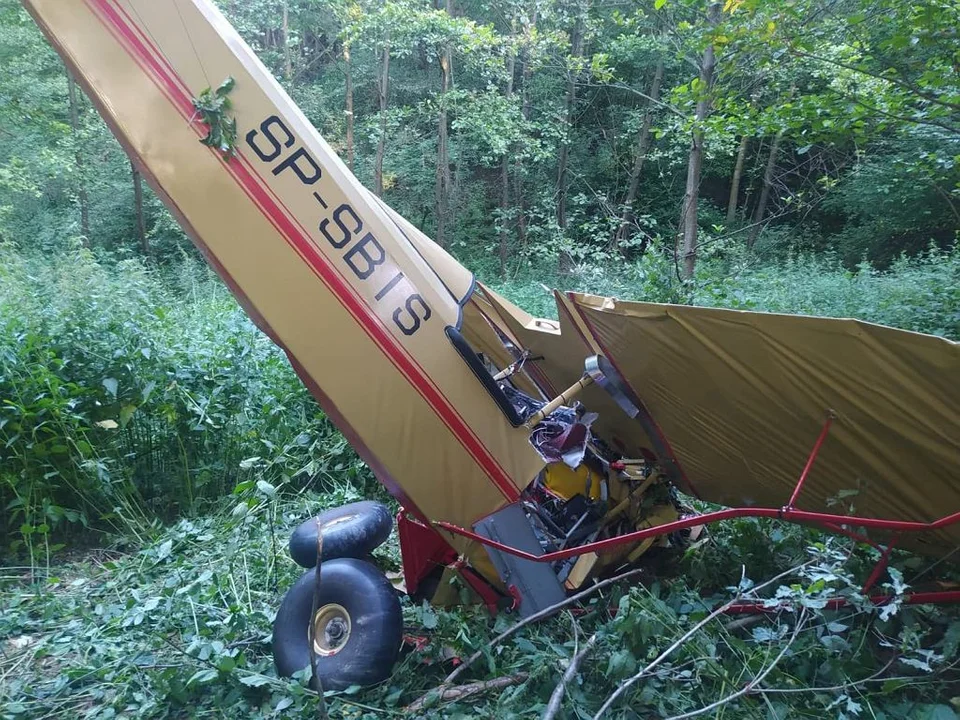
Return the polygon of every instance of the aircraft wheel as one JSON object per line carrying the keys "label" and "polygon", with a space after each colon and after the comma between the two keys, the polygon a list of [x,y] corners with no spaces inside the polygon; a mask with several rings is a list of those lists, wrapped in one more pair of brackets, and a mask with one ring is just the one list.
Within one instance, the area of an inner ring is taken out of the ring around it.
{"label": "aircraft wheel", "polygon": [[325,690],[342,690],[354,685],[365,686],[376,684],[388,678],[401,650],[403,621],[399,597],[386,577],[371,563],[349,558],[341,558],[322,563],[317,609],[311,619],[316,569],[308,570],[286,594],[274,622],[273,631],[273,655],[278,674],[286,677],[310,665],[309,625],[314,625],[314,648],[317,658],[317,670]]}
{"label": "aircraft wheel", "polygon": [[393,526],[393,518],[389,509],[381,503],[373,501],[360,501],[326,511],[298,526],[290,536],[289,549],[292,558],[302,567],[311,568],[316,565],[317,524],[322,527],[323,541],[323,561],[339,558],[365,558],[388,538]]}

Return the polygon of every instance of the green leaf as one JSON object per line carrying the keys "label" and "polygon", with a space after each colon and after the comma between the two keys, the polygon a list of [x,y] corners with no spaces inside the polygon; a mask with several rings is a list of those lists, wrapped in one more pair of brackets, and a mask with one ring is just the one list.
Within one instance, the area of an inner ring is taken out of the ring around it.
{"label": "green leaf", "polygon": [[187,684],[189,686],[196,684],[205,684],[218,677],[217,671],[211,668],[205,668],[198,671],[188,679]]}
{"label": "green leaf", "polygon": [[666,0],[655,0],[654,2],[654,6],[656,10],[660,10],[661,9],[665,6],[666,2]]}
{"label": "green leaf", "polygon": [[271,681],[266,675],[254,674],[252,675],[244,675],[240,680],[240,682],[248,687],[262,687]]}
{"label": "green leaf", "polygon": [[437,615],[430,606],[424,605],[421,618],[421,623],[425,629],[431,630],[436,628],[438,624],[438,619]]}
{"label": "green leaf", "polygon": [[102,385],[106,390],[112,397],[116,398],[118,389],[118,382],[115,378],[107,377],[102,380]]}
{"label": "green leaf", "polygon": [[121,408],[119,415],[120,426],[125,427],[137,410],[137,407],[133,405],[127,405]]}

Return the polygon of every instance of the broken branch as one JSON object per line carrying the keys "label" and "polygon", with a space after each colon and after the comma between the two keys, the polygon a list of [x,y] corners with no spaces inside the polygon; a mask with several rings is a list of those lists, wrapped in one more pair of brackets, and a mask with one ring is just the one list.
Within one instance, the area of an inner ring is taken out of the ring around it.
{"label": "broken branch", "polygon": [[[627,680],[609,697],[594,716],[593,720],[597,720],[636,682],[647,675],[656,667],[686,642],[702,628],[728,610],[741,599],[743,593],[739,590],[732,599],[717,608],[691,628],[639,672]],[[781,573],[774,577],[750,589],[750,593],[755,593],[813,563],[815,561],[810,560]]]}
{"label": "broken branch", "polygon": [[553,720],[560,708],[565,693],[566,687],[573,679],[577,673],[582,662],[596,644],[598,636],[595,632],[589,639],[581,650],[574,655],[569,664],[560,681],[553,692],[547,707],[542,716],[542,720]]}
{"label": "broken branch", "polygon": [[507,687],[524,682],[528,677],[528,673],[517,673],[517,674],[500,677],[492,680],[474,682],[456,686],[441,686],[423,695],[405,708],[406,712],[418,712],[426,708],[428,704],[459,701],[476,694],[491,690],[501,690]]}

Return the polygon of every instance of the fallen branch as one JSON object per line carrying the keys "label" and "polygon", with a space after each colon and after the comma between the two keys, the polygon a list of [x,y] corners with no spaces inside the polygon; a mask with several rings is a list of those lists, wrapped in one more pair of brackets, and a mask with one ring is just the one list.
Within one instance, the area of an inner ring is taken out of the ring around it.
{"label": "fallen branch", "polygon": [[582,591],[519,621],[496,637],[485,646],[476,652],[447,676],[442,685],[448,685],[474,663],[483,656],[483,649],[494,647],[527,625],[555,614],[565,607],[578,601],[603,588],[641,573],[642,569],[638,568],[613,577],[598,583]]}
{"label": "fallen branch", "polygon": [[501,690],[507,687],[524,682],[528,677],[528,673],[517,673],[517,674],[500,677],[492,680],[474,682],[462,685],[452,686],[441,686],[423,695],[405,708],[405,712],[419,712],[435,702],[441,703],[458,701],[489,690]]}
{"label": "fallen branch", "polygon": [[581,650],[574,655],[569,664],[560,681],[553,692],[547,707],[542,716],[542,720],[553,720],[560,708],[565,693],[566,687],[574,678],[582,662],[586,656],[594,647],[599,636],[595,633],[589,639]]}
{"label": "fallen branch", "polygon": [[[593,720],[598,720],[617,700],[624,693],[634,684],[647,675],[656,667],[706,625],[727,611],[742,598],[743,593],[739,590],[732,599],[717,608],[691,628],[639,672],[627,680],[609,697],[594,716]],[[750,589],[750,593],[755,593],[813,563],[812,559],[774,577]]]}
{"label": "fallen branch", "polygon": [[454,680],[479,659],[483,656],[485,649],[494,647],[508,638],[527,625],[555,614],[568,605],[575,603],[591,594],[617,582],[627,579],[641,573],[643,569],[637,568],[597,583],[582,591],[517,622],[474,653],[465,661],[450,673],[440,685],[424,694],[413,705],[420,703],[428,696],[443,692],[445,688],[450,687]]}

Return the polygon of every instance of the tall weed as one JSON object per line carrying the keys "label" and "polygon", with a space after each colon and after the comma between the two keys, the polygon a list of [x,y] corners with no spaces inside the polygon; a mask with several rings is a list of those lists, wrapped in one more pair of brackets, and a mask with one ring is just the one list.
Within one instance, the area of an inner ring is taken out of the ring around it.
{"label": "tall weed", "polygon": [[0,247],[0,482],[0,501],[6,509],[0,521],[0,533],[13,550],[25,548],[34,558],[55,531],[69,525],[116,530],[137,536],[152,532],[154,521],[197,512],[222,502],[235,486],[243,463],[269,462],[274,481],[305,483],[329,470],[364,485],[370,476],[298,380],[283,355],[245,316],[229,293],[203,265],[185,258],[175,269],[162,272],[130,259],[111,264],[79,248],[53,262]]}

